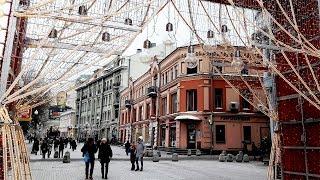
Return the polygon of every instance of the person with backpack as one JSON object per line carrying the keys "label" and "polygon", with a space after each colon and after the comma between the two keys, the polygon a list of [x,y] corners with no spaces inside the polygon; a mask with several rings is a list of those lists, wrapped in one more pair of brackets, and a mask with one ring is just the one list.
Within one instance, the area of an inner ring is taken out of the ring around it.
{"label": "person with backpack", "polygon": [[[93,172],[94,168],[95,154],[97,151],[97,147],[95,143],[93,138],[88,138],[88,140],[84,145],[81,150],[81,151],[83,154],[84,159],[85,163],[85,172],[86,178],[87,180],[89,176],[90,179],[92,179]],[[87,175],[89,175],[89,164],[90,166],[90,176]]]}
{"label": "person with backpack", "polygon": [[112,150],[110,146],[109,141],[105,138],[103,138],[99,147],[99,149],[98,158],[101,164],[101,169],[102,179],[107,179],[109,163],[113,155]]}

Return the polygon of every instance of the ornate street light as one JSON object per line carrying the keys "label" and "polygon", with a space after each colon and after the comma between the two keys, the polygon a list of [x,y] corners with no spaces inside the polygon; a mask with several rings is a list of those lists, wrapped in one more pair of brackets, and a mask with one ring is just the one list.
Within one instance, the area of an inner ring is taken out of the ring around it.
{"label": "ornate street light", "polygon": [[124,25],[132,25],[133,23],[132,19],[128,18],[126,18],[124,23],[126,24]]}
{"label": "ornate street light", "polygon": [[232,67],[236,69],[235,70],[238,72],[241,72],[242,71],[244,67],[244,63],[241,58],[240,50],[236,50],[233,60],[231,64]]}
{"label": "ornate street light", "polygon": [[168,32],[172,32],[173,30],[173,24],[169,22],[166,24],[166,31]]}
{"label": "ornate street light", "polygon": [[191,44],[188,48],[188,52],[184,60],[184,61],[187,65],[187,67],[191,69],[197,67],[198,63],[198,59],[195,54],[194,52],[194,48]]}

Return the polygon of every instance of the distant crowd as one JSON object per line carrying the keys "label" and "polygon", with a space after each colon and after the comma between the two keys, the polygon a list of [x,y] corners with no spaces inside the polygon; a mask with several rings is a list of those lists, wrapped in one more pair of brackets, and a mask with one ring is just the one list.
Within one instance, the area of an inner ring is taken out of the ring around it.
{"label": "distant crowd", "polygon": [[45,159],[47,155],[47,158],[51,158],[50,157],[53,151],[54,152],[53,157],[54,158],[62,158],[64,154],[64,148],[65,150],[68,146],[69,143],[69,148],[73,150],[72,151],[76,150],[77,146],[77,142],[74,139],[70,138],[65,138],[61,137],[59,138],[53,137],[55,138],[50,137],[46,137],[44,138],[39,138],[41,139],[35,138],[29,138],[29,143],[33,143],[31,154],[33,154],[37,155],[40,150],[40,155],[42,155],[42,158]]}

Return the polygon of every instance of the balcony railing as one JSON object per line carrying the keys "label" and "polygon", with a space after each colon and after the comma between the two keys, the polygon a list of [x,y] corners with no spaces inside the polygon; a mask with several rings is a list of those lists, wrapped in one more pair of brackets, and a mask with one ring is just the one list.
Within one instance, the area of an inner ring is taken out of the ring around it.
{"label": "balcony railing", "polygon": [[125,100],[125,107],[127,108],[131,108],[132,104],[132,100]]}
{"label": "balcony railing", "polygon": [[156,86],[152,86],[147,89],[147,93],[149,97],[156,97],[157,95],[157,87]]}

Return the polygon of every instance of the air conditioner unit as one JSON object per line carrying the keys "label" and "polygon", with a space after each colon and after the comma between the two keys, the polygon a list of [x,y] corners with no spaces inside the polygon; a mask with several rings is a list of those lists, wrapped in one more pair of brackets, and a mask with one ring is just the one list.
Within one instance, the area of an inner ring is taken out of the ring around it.
{"label": "air conditioner unit", "polygon": [[238,112],[238,110],[239,106],[237,102],[230,102],[230,106],[228,107],[230,107],[230,111],[233,112]]}

